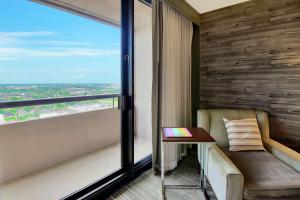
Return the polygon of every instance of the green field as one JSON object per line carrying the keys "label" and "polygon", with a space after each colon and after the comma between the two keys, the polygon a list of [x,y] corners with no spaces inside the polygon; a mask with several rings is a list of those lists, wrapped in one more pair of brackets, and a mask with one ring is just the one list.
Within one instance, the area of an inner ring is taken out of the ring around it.
{"label": "green field", "polygon": [[[0,85],[0,102],[17,101],[41,99],[56,98],[65,97],[110,94],[120,94],[120,89],[119,85],[111,84],[30,84],[23,84],[21,85]],[[117,98],[114,99],[110,98],[108,99],[104,99],[74,102],[34,106],[29,106],[14,108],[0,109],[0,123],[6,122],[23,121],[42,118],[87,111],[110,108],[117,105]]]}

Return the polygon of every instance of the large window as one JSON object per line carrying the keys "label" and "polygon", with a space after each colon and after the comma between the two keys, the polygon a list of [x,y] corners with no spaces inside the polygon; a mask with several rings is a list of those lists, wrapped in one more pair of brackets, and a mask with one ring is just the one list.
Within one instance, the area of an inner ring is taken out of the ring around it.
{"label": "large window", "polygon": [[[131,117],[123,107],[128,107],[126,103],[120,104],[121,96],[128,95],[130,88],[129,84],[122,84],[131,73],[128,69],[128,62],[122,64],[121,55],[128,54],[124,50],[129,45],[128,39],[120,34],[129,30],[129,27],[122,28],[120,23],[121,9],[121,0],[84,1],[70,0],[66,1],[54,0],[49,1],[39,0],[34,1],[22,0],[0,0],[0,145],[3,150],[0,165],[0,186],[1,200],[16,199],[74,199],[76,195],[84,195],[82,191],[94,190],[94,183],[98,186],[104,184],[120,175],[124,175],[125,167],[129,166],[129,152],[125,145],[129,143],[130,138],[120,136],[129,134],[130,130],[125,129],[123,124],[129,124]],[[123,44],[121,53],[121,36]]]}
{"label": "large window", "polygon": [[[48,117],[86,111],[116,107],[120,88],[120,28],[95,21],[24,0],[0,0],[0,99],[0,124]],[[19,102],[26,101],[22,104],[9,104],[3,105],[4,102]],[[49,104],[51,99],[58,99],[65,98],[55,101],[59,104]],[[50,101],[34,101],[46,98]],[[99,98],[88,98],[97,94]],[[75,98],[65,99],[71,97],[83,97],[87,98]]]}
{"label": "large window", "polygon": [[[1,200],[12,199],[50,199],[78,199],[88,194],[101,200],[120,185],[126,183],[151,165],[151,150],[151,138],[145,141],[141,132],[143,125],[149,122],[149,113],[144,114],[144,107],[149,112],[149,91],[143,99],[144,92],[149,90],[149,79],[146,85],[147,90],[143,91],[143,70],[142,53],[148,53],[151,48],[144,51],[142,47],[150,43],[143,43],[144,33],[134,38],[134,1],[142,9],[141,2],[133,0],[99,0],[95,1],[73,0],[0,0],[0,145],[2,149],[0,168],[0,186]],[[135,51],[141,51],[137,55],[137,60],[132,59]],[[149,38],[149,24],[147,23],[147,41]],[[134,80],[138,84],[139,88],[134,88]],[[139,44],[134,48],[134,39]],[[134,90],[139,90],[135,98]],[[140,17],[144,14],[138,11]],[[148,62],[146,73],[150,66]],[[138,76],[134,76],[135,69]],[[150,0],[145,3],[149,6]],[[144,22],[140,19],[139,24]]]}

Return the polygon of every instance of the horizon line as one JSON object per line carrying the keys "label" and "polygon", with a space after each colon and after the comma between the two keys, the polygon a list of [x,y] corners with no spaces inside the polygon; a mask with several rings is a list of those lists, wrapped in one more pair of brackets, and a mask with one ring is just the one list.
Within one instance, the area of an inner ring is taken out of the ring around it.
{"label": "horizon line", "polygon": [[107,84],[105,85],[109,84],[113,84],[120,85],[120,83],[92,83],[94,82],[86,83],[75,83],[69,82],[71,83],[0,83],[0,85],[34,85],[49,84]]}

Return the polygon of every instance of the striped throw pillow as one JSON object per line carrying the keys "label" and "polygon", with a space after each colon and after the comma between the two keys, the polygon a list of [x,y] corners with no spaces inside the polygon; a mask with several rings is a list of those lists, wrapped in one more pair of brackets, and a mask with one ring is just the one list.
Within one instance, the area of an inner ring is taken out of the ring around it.
{"label": "striped throw pillow", "polygon": [[256,118],[249,119],[235,120],[229,120],[225,118],[223,118],[227,132],[229,141],[230,151],[240,151],[261,150],[265,150],[263,146],[263,145],[260,132]]}

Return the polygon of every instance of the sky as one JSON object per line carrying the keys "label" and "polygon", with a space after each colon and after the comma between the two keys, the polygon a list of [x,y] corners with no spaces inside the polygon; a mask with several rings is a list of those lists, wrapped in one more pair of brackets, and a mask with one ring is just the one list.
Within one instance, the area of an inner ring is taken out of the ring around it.
{"label": "sky", "polygon": [[120,84],[120,28],[112,26],[79,16],[63,11],[25,0],[0,0],[0,84],[23,84],[46,83],[109,83]]}

